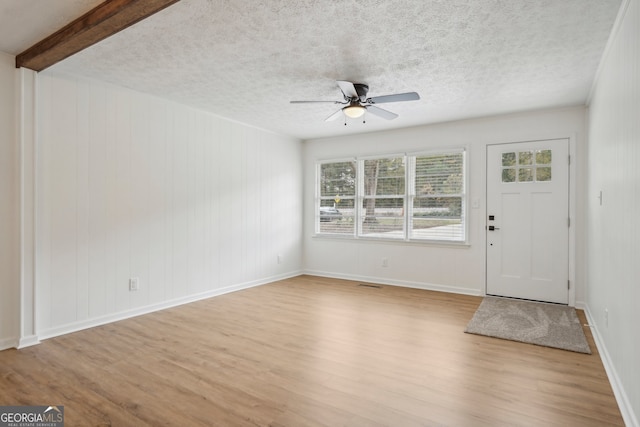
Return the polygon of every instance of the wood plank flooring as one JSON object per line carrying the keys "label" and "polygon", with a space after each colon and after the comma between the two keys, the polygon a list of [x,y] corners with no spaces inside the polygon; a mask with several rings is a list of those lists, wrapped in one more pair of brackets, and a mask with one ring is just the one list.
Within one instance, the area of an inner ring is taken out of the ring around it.
{"label": "wood plank flooring", "polygon": [[335,426],[583,426],[624,425],[590,331],[585,327],[593,356],[462,333],[482,298],[388,286],[366,287],[357,282],[302,276],[55,338],[25,349],[0,351],[0,405],[65,405],[66,426],[269,426],[274,427]]}

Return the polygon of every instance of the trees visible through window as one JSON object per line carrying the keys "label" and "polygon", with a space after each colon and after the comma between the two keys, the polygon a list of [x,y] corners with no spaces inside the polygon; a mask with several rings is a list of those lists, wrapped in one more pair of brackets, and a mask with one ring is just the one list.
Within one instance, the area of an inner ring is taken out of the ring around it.
{"label": "trees visible through window", "polygon": [[360,234],[364,236],[390,238],[404,238],[405,223],[406,175],[405,156],[375,159],[368,159],[363,161],[363,182],[364,188],[362,200],[362,208],[364,215],[361,215]]}
{"label": "trees visible through window", "polygon": [[552,150],[548,149],[542,149],[544,150],[513,152],[506,152],[502,153],[502,183],[529,182],[543,182],[552,180]]}
{"label": "trees visible through window", "polygon": [[318,188],[319,202],[316,225],[316,230],[319,233],[334,234],[355,235],[355,206],[357,166],[356,161],[342,161],[333,163],[324,163],[319,165],[318,182]]}
{"label": "trees visible through window", "polygon": [[464,152],[423,155],[415,157],[414,194],[413,200],[410,233],[410,239],[416,239],[464,241],[465,237],[464,205],[465,199],[464,182]]}
{"label": "trees visible through window", "polygon": [[450,152],[415,155],[402,155],[319,163],[317,171],[317,198],[316,233],[387,239],[453,241],[465,241],[465,154],[462,149]]}

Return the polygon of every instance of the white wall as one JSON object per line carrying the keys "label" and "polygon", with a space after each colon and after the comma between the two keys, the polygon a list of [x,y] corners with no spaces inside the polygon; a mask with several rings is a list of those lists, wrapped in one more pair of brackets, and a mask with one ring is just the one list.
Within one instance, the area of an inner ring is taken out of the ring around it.
{"label": "white wall", "polygon": [[[569,137],[578,157],[573,163],[578,178],[576,206],[581,207],[584,202],[581,196],[585,161],[585,110],[581,107],[540,111],[439,124],[385,132],[306,141],[304,148],[305,200],[304,265],[307,272],[314,274],[472,294],[483,294],[485,287],[485,166],[486,148],[488,144]],[[314,206],[315,164],[317,160],[379,154],[408,152],[448,146],[468,146],[469,178],[469,200],[479,202],[478,209],[469,208],[469,247],[460,247],[339,239],[314,236]],[[576,301],[579,306],[584,299],[584,244],[583,233],[576,233],[575,247],[577,268],[575,267]],[[577,207],[573,224],[578,231],[584,227],[583,209]],[[388,258],[388,267],[381,267],[381,258]]]}
{"label": "white wall", "polygon": [[19,278],[19,221],[18,217],[19,213],[18,146],[15,133],[16,127],[16,99],[15,95],[16,79],[15,58],[10,55],[0,52],[0,350],[16,345],[18,323],[16,307],[18,302]]}
{"label": "white wall", "polygon": [[[302,199],[301,142],[228,121],[194,109],[113,86],[45,72],[39,75],[39,128],[37,208],[37,330],[40,338],[195,299],[298,274],[301,268]],[[140,278],[140,291],[130,292],[127,285],[130,277]]]}
{"label": "white wall", "polygon": [[[608,52],[604,58],[589,109],[589,124],[588,237],[589,241],[587,303],[595,330],[606,350],[603,356],[628,425],[637,427],[640,414],[640,334],[637,329],[640,324],[640,90],[640,0],[631,0],[618,29],[614,34]],[[597,197],[602,190],[602,206]],[[604,318],[608,309],[608,323]]]}

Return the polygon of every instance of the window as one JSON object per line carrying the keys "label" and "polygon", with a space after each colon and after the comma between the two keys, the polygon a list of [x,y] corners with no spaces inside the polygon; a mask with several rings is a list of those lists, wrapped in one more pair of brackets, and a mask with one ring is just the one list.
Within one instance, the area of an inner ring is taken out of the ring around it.
{"label": "window", "polygon": [[355,214],[356,174],[356,161],[342,161],[333,163],[324,163],[319,165],[318,186],[319,203],[316,224],[316,232],[324,234],[339,234],[354,235],[355,228],[354,223]]}
{"label": "window", "polygon": [[465,206],[465,152],[461,149],[444,152],[390,156],[318,163],[317,172],[317,196],[316,233],[324,235],[341,235],[359,238],[376,238],[383,239],[464,242],[466,237]]}
{"label": "window", "polygon": [[538,182],[551,181],[551,177],[552,151],[548,149],[543,150],[512,152],[506,152],[502,153],[502,183],[523,182]]}
{"label": "window", "polygon": [[360,235],[370,237],[393,238],[404,238],[405,228],[405,186],[406,177],[405,156],[398,157],[369,159],[362,161],[363,173],[363,185],[361,211],[359,218]]}
{"label": "window", "polygon": [[412,211],[410,233],[410,239],[465,241],[465,225],[464,216],[465,210],[464,151],[454,153],[440,153],[412,157],[415,163],[414,168]]}

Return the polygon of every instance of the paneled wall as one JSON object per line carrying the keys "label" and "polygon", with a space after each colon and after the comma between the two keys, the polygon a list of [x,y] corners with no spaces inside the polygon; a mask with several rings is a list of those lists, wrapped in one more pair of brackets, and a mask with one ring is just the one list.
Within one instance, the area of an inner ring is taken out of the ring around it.
{"label": "paneled wall", "polygon": [[597,334],[605,345],[608,354],[602,355],[608,362],[614,388],[627,411],[625,419],[629,426],[640,426],[640,335],[638,328],[640,321],[640,168],[640,0],[631,0],[604,59],[589,109],[589,127],[588,236],[589,240],[588,263],[588,306]]}
{"label": "paneled wall", "polygon": [[[583,183],[585,179],[585,109],[581,107],[563,109],[556,109],[469,120],[383,132],[307,141],[304,148],[305,200],[304,266],[309,273],[431,289],[480,295],[484,293],[485,283],[486,145],[491,144],[558,138],[571,138],[576,157],[572,163],[577,181],[573,195],[575,209],[573,223],[574,237],[571,242],[576,265],[571,265],[577,305],[584,303],[584,234]],[[318,160],[335,159],[382,154],[412,152],[446,147],[466,147],[469,178],[469,246],[421,244],[341,239],[314,236],[314,223],[315,165]],[[381,258],[387,258],[387,267],[382,267]]]}
{"label": "paneled wall", "polygon": [[[114,86],[44,72],[39,77],[39,128],[37,208],[37,331],[41,338],[175,304],[297,274],[301,268],[302,195],[301,142],[228,121],[204,112]],[[139,278],[139,291],[129,291],[129,278]]]}
{"label": "paneled wall", "polygon": [[0,349],[15,346],[18,332],[17,311],[19,284],[19,194],[18,169],[19,149],[15,133],[16,127],[15,100],[16,73],[14,57],[0,52]]}

